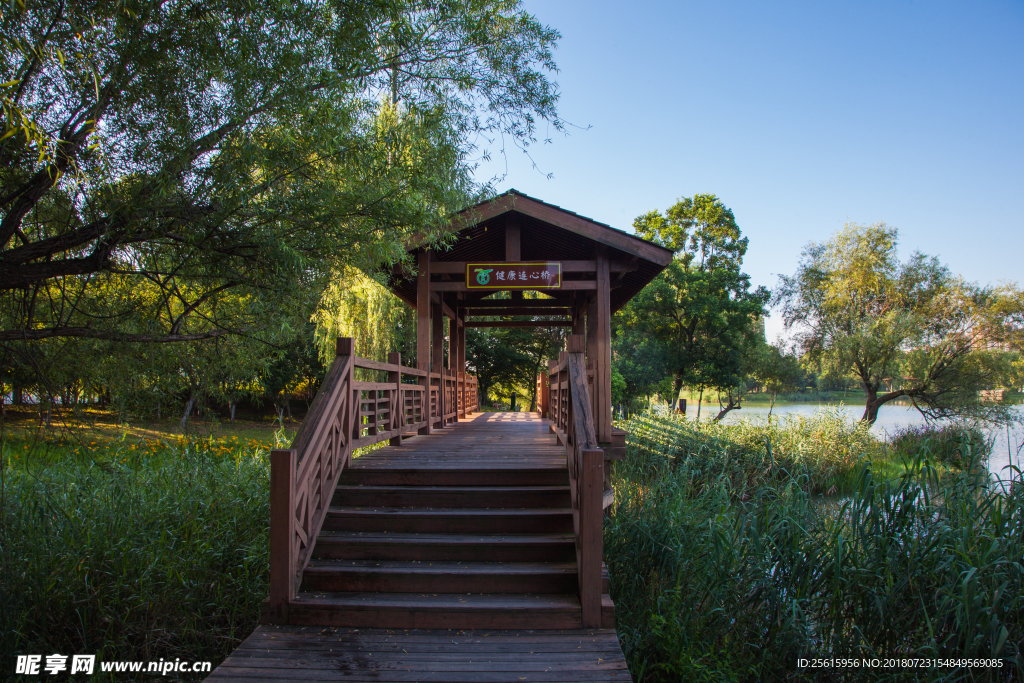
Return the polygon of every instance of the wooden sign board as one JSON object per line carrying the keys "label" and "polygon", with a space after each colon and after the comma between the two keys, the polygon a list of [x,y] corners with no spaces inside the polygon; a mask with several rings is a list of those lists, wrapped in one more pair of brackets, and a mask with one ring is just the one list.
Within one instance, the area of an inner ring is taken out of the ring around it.
{"label": "wooden sign board", "polygon": [[490,262],[486,263],[466,263],[466,285],[468,289],[502,290],[513,289],[559,289],[562,285],[562,264],[558,262]]}

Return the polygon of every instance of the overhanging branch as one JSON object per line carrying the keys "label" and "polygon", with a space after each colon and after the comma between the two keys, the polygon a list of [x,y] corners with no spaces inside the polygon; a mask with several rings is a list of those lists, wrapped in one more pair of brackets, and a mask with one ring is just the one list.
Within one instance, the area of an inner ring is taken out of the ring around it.
{"label": "overhanging branch", "polygon": [[97,329],[85,327],[53,327],[49,328],[0,331],[0,342],[19,341],[33,341],[51,338],[84,338],[115,341],[143,343],[167,343],[193,341],[208,339],[230,334],[228,330],[214,330],[207,332],[191,334],[140,334]]}

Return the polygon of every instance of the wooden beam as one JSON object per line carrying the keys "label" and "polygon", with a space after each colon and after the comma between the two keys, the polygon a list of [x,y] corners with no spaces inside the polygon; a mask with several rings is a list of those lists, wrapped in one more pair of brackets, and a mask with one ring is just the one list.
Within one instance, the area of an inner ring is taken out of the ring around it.
{"label": "wooden beam", "polygon": [[[549,261],[529,261],[538,263],[553,262],[560,262],[562,266],[562,272],[596,272],[596,260],[576,260],[560,261],[553,259]],[[446,262],[434,261],[432,265],[432,273],[439,274],[452,274],[465,275],[467,261],[450,261]],[[610,268],[613,273],[624,273],[631,272],[637,269],[637,261],[632,262],[616,261],[611,263]]]}
{"label": "wooden beam", "polygon": [[[592,280],[563,280],[561,287],[556,289],[538,289],[534,290],[528,286],[519,291],[539,291],[545,293],[555,293],[562,291],[595,290],[597,286],[596,281]],[[461,292],[472,291],[481,291],[476,289],[470,290],[463,281],[453,281],[449,282],[430,282],[430,291],[442,291],[446,292],[453,291]],[[504,290],[495,289],[490,291],[518,291],[513,289]]]}
{"label": "wooden beam", "polygon": [[[468,316],[504,316],[527,315],[570,315],[570,309],[566,308],[527,307],[517,308],[469,308],[465,309]],[[528,299],[523,303],[529,303]]]}
{"label": "wooden beam", "polygon": [[[531,307],[570,307],[574,304],[574,300],[570,295],[552,299],[532,299],[523,301],[524,305]],[[483,308],[502,308],[512,306],[511,300],[507,299],[485,299],[470,302],[464,304],[466,308],[474,309]]]}
{"label": "wooden beam", "polygon": [[[451,231],[457,231],[511,211],[515,211],[646,260],[664,267],[671,263],[673,256],[672,251],[625,232],[518,193],[508,192],[490,201],[463,211],[452,219]],[[407,246],[408,250],[418,247],[422,241],[414,238]]]}
{"label": "wooden beam", "polygon": [[464,325],[468,328],[505,327],[568,327],[572,326],[572,322],[568,321],[476,321],[471,322],[467,321]]}
{"label": "wooden beam", "polygon": [[431,295],[432,302],[439,304],[442,308],[443,315],[453,320],[457,317],[455,312],[444,301],[442,295],[434,291]]}

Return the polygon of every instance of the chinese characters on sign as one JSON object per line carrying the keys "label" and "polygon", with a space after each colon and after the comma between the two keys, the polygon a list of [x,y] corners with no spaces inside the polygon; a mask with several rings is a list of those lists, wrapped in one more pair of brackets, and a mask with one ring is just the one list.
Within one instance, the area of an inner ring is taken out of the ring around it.
{"label": "chinese characters on sign", "polygon": [[490,263],[467,263],[466,281],[468,289],[552,289],[561,287],[561,263],[556,262],[509,263],[505,262],[494,262]]}

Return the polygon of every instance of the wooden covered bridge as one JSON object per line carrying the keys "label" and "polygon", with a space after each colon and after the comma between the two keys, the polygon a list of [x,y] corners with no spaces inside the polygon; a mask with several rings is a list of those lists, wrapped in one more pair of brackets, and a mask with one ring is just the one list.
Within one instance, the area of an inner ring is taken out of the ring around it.
{"label": "wooden covered bridge", "polygon": [[[417,367],[404,366],[397,353],[384,362],[356,357],[353,339],[339,339],[335,359],[290,449],[272,452],[270,587],[260,626],[207,680],[546,681],[629,681],[614,629],[614,609],[602,560],[602,510],[613,500],[605,472],[606,460],[623,456],[625,435],[612,428],[610,365],[611,316],[671,261],[670,250],[513,191],[454,217],[454,246],[442,252],[410,244],[417,273],[393,272],[391,290],[417,310]],[[481,412],[476,378],[466,372],[465,329],[488,326],[566,326],[566,346],[539,381],[539,413]],[[354,450],[384,441],[389,445],[354,458]]]}

